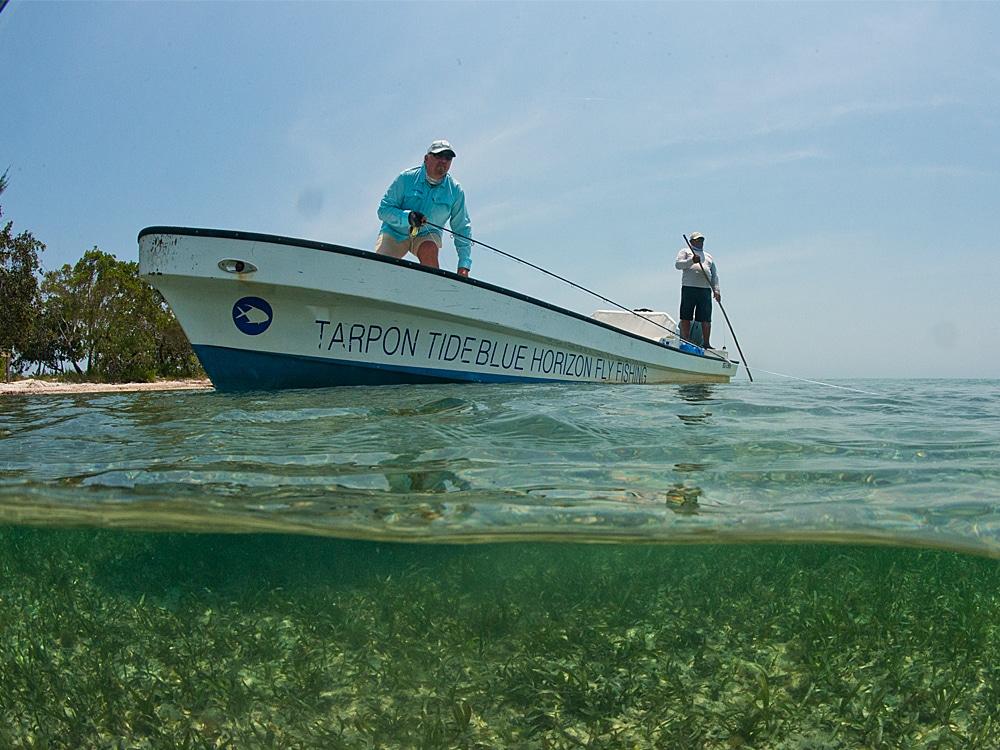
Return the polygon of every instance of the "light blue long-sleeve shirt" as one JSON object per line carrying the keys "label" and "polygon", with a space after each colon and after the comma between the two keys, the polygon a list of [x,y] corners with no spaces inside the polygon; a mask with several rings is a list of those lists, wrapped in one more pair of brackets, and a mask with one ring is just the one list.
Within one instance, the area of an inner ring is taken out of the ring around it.
{"label": "light blue long-sleeve shirt", "polygon": [[[471,241],[471,222],[467,213],[464,192],[459,183],[448,174],[440,184],[432,187],[426,180],[425,166],[421,165],[402,172],[389,187],[379,205],[378,218],[383,221],[380,232],[389,234],[399,242],[408,238],[410,230],[408,216],[411,211],[417,211],[425,215],[427,221],[443,227],[447,220],[453,233],[455,246],[459,259],[458,268],[471,269]],[[417,236],[434,234],[440,236],[440,230],[425,225],[419,228]]]}

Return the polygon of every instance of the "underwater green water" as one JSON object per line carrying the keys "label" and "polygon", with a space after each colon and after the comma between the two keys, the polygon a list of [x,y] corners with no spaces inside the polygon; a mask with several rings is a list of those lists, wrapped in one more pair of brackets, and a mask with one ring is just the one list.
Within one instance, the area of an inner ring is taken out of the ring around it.
{"label": "underwater green water", "polygon": [[414,545],[283,535],[205,535],[6,527],[0,534],[0,747],[474,748],[995,748],[1000,740],[1000,571],[993,559],[933,550],[829,545],[592,545],[574,544]]}
{"label": "underwater green water", "polygon": [[696,387],[509,386],[348,389],[235,396],[204,392],[23,396],[0,399],[0,747],[230,748],[994,748],[1000,745],[1000,539],[998,535],[1000,383],[994,381],[853,381],[839,386],[767,381]]}

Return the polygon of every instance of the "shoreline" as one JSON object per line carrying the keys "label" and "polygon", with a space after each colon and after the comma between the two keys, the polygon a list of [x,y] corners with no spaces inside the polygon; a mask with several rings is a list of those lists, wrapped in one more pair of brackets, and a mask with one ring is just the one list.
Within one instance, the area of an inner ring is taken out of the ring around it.
{"label": "shoreline", "polygon": [[71,383],[30,378],[8,382],[0,381],[0,396],[26,394],[53,394],[152,391],[181,390],[206,390],[214,388],[208,379],[194,379],[162,380],[151,382],[113,383]]}

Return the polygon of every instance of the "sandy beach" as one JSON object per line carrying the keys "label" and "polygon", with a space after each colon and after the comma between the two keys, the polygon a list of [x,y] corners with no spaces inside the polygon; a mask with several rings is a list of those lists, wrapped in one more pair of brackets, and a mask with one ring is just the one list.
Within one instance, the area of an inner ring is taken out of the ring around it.
{"label": "sandy beach", "polygon": [[178,390],[188,390],[211,389],[212,385],[208,379],[163,380],[152,382],[118,383],[70,383],[30,378],[9,381],[9,383],[0,380],[0,395],[84,393],[101,392]]}

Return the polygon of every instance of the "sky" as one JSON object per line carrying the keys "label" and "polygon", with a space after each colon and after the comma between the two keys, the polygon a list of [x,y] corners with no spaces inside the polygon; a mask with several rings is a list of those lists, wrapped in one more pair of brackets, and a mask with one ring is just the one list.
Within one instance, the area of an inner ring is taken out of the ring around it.
{"label": "sky", "polygon": [[[448,139],[457,153],[450,172],[465,189],[475,239],[626,307],[664,310],[677,317],[681,275],[673,263],[686,235],[698,230],[718,266],[725,316],[715,307],[713,345],[742,350],[754,378],[998,378],[1000,366],[1000,2],[61,2],[10,0],[0,13],[0,170],[9,169],[2,216],[46,245],[41,261],[48,271],[75,262],[95,246],[124,260],[137,260],[137,234],[146,226],[169,225],[262,232],[372,249],[378,232],[377,205],[395,175],[421,162],[431,140]],[[588,314],[611,304],[483,246],[473,248],[473,276]],[[447,237],[441,265],[454,269],[457,257]]]}

